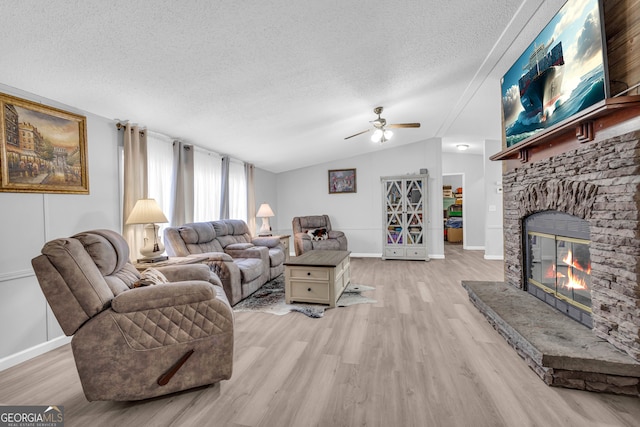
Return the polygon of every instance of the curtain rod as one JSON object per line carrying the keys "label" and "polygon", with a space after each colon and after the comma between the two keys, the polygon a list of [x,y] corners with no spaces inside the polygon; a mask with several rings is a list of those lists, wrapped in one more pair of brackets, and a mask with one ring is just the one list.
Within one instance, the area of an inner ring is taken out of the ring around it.
{"label": "curtain rod", "polygon": [[[118,130],[124,130],[128,122],[126,121],[118,121],[116,124],[117,131]],[[145,129],[140,129],[139,132],[141,134],[145,134],[143,133],[147,130]],[[133,132],[133,129],[130,130]]]}

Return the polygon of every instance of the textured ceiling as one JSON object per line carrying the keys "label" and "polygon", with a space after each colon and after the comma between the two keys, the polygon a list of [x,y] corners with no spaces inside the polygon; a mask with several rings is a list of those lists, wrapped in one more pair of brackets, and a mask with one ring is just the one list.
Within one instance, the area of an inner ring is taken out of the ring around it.
{"label": "textured ceiling", "polygon": [[[499,78],[561,6],[563,0],[409,0],[361,1],[350,0],[298,1],[122,0],[32,1],[0,0],[0,82],[107,118],[126,119],[156,131],[247,161],[275,173],[441,136],[446,149],[457,140],[467,142],[480,154],[483,139],[500,139]],[[384,116],[389,123],[422,122],[421,129],[396,129],[394,138],[382,146],[372,143],[367,134],[344,141],[344,137],[369,128],[374,106],[384,105]]]}

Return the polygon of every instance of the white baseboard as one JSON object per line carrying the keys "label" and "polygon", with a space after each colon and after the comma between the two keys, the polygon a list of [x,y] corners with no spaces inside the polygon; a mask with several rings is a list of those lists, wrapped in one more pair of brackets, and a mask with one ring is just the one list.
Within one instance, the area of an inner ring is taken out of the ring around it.
{"label": "white baseboard", "polygon": [[485,247],[483,246],[464,246],[463,249],[466,250],[485,250]]}
{"label": "white baseboard", "polygon": [[71,341],[71,337],[62,336],[27,349],[15,354],[13,354],[4,358],[0,359],[0,371],[10,368],[52,350],[68,343]]}
{"label": "white baseboard", "polygon": [[432,259],[445,259],[445,255],[443,254],[429,254],[429,258]]}
{"label": "white baseboard", "polygon": [[485,254],[484,257],[484,259],[489,260],[504,260],[504,257],[501,255],[489,255]]}
{"label": "white baseboard", "polygon": [[350,257],[355,258],[381,258],[383,254],[379,253],[352,253],[351,252]]}

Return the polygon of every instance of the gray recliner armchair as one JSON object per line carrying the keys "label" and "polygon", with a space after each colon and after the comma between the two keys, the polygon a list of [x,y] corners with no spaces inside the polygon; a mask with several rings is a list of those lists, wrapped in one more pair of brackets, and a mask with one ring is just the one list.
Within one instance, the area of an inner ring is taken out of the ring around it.
{"label": "gray recliner armchair", "polygon": [[296,257],[311,250],[347,250],[348,243],[345,234],[341,231],[333,230],[328,215],[317,215],[311,216],[294,217],[292,221],[292,227],[294,235],[294,246]]}
{"label": "gray recliner armchair", "polygon": [[129,247],[121,235],[109,230],[94,230],[51,241],[45,244],[40,255],[31,261],[44,294],[65,334],[72,337],[71,346],[85,396],[89,401],[102,400],[126,401],[143,399],[218,382],[231,377],[233,353],[233,314],[218,277],[204,264],[172,266],[157,269],[168,279],[167,283],[139,287],[142,276],[129,261]]}

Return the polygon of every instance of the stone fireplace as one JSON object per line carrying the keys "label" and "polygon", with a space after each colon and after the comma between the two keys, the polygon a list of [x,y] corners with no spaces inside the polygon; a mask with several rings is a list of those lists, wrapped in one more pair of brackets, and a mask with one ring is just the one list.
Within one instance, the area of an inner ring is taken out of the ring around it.
{"label": "stone fireplace", "polygon": [[640,167],[640,95],[608,100],[587,116],[497,153],[490,159],[503,161],[504,282],[462,281],[472,302],[494,327],[547,385],[594,391],[640,396]]}
{"label": "stone fireplace", "polygon": [[[545,212],[556,212],[584,220],[588,225],[588,238],[570,236],[566,239],[555,240],[552,244],[566,246],[577,241],[588,244],[590,258],[590,319],[595,334],[635,359],[640,361],[640,286],[637,281],[640,270],[640,130],[583,145],[578,148],[507,171],[503,174],[505,254],[505,283],[524,290],[530,288],[530,272],[526,271],[527,250],[533,239],[538,247],[541,234],[553,234],[534,231],[535,240],[525,230],[526,220],[533,215]],[[582,308],[579,318],[589,310],[575,305],[569,306]]]}

